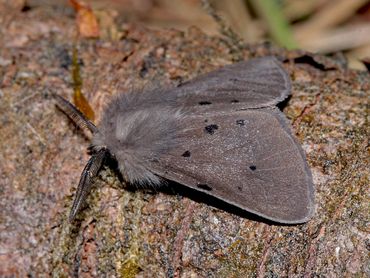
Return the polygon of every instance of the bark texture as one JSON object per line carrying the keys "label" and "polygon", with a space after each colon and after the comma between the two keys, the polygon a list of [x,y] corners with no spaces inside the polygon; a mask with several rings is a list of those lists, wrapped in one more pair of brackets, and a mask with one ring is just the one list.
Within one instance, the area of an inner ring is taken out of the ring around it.
{"label": "bark texture", "polygon": [[[184,32],[172,30],[152,31],[136,25],[125,24],[123,38],[118,41],[106,39],[97,40],[75,39],[75,22],[69,10],[54,8],[37,8],[24,12],[10,9],[2,16],[0,44],[0,205],[0,277],[47,277],[304,277],[369,277],[369,159],[369,98],[370,94],[369,73],[349,70],[340,55],[330,58],[311,55],[302,51],[287,51],[265,44],[232,48],[227,38],[208,37],[194,27]],[[68,215],[79,176],[88,158],[86,150],[90,142],[55,106],[50,96],[51,91],[70,99],[73,93],[71,74],[72,50],[77,45],[85,96],[91,104],[99,121],[103,107],[115,93],[122,91],[174,84],[240,59],[266,55],[277,55],[291,75],[293,85],[292,96],[284,107],[284,112],[290,120],[296,134],[303,146],[312,169],[316,191],[316,212],[314,218],[306,224],[289,226],[275,225],[215,207],[203,200],[171,189],[155,190],[128,190],[110,169],[102,170],[87,205],[74,225],[68,224]]]}

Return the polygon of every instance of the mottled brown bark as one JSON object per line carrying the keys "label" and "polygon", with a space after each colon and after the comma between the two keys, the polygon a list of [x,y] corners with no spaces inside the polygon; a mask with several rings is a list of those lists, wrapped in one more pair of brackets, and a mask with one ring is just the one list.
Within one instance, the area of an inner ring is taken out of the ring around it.
{"label": "mottled brown bark", "polygon": [[[37,8],[23,13],[14,9],[2,17],[0,45],[0,184],[1,188],[0,276],[8,276],[103,277],[285,277],[312,277],[320,275],[324,277],[369,276],[368,196],[369,192],[369,98],[370,94],[369,73],[349,70],[339,56],[331,58],[309,55],[303,52],[289,52],[266,45],[245,46],[236,56],[224,39],[206,36],[194,27],[185,33],[171,30],[152,31],[135,25],[126,24],[123,39],[119,41],[75,39],[75,20],[65,10]],[[103,170],[89,199],[87,208],[79,215],[77,224],[70,224],[67,220],[75,187],[88,156],[86,152],[89,141],[54,105],[49,93],[54,92],[71,99],[72,91],[70,67],[73,45],[78,45],[85,94],[95,111],[98,123],[103,108],[112,95],[120,91],[173,84],[230,63],[240,55],[246,59],[256,56],[276,55],[283,59],[293,81],[292,96],[284,108],[307,155],[313,174],[316,191],[316,214],[311,221],[303,225],[282,226],[274,225],[220,208],[216,208],[208,202],[187,194],[142,190],[130,191],[119,182],[115,174],[109,169]]]}

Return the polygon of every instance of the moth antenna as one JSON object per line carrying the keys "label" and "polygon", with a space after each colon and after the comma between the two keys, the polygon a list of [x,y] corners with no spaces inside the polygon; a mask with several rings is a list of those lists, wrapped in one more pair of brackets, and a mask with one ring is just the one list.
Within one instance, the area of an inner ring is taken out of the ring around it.
{"label": "moth antenna", "polygon": [[68,101],[62,97],[56,94],[53,95],[57,103],[57,106],[69,117],[75,122],[77,126],[84,130],[88,129],[89,130],[93,133],[97,133],[98,131],[97,127],[89,120],[72,104]]}
{"label": "moth antenna", "polygon": [[91,189],[93,180],[96,176],[102,165],[107,154],[107,149],[103,148],[96,153],[92,155],[85,167],[81,175],[76,194],[72,207],[69,217],[69,221],[72,222],[75,218],[87,196]]}

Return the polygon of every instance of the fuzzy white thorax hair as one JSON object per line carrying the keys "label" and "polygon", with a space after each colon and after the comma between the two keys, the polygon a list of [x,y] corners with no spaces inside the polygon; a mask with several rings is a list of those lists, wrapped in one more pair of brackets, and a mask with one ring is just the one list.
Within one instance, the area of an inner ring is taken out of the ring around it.
{"label": "fuzzy white thorax hair", "polygon": [[161,179],[149,170],[148,163],[154,160],[158,160],[161,154],[168,152],[170,148],[175,148],[177,144],[177,132],[180,119],[185,116],[181,108],[174,105],[174,98],[170,92],[163,90],[146,91],[142,92],[130,92],[119,95],[107,106],[99,128],[100,132],[95,134],[93,141],[93,146],[106,146],[110,152],[116,159],[123,177],[130,183],[138,185],[148,184],[157,185],[160,183]]}

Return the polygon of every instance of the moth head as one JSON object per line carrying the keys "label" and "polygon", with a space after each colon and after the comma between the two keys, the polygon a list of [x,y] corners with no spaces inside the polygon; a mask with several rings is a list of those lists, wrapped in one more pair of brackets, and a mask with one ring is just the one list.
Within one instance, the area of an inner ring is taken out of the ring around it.
{"label": "moth head", "polygon": [[[140,185],[147,184],[158,185],[162,181],[159,177],[146,169],[142,163],[138,163],[130,147],[135,143],[125,141],[126,145],[121,145],[121,133],[126,131],[117,128],[117,119],[112,115],[105,113],[105,121],[103,118],[103,123],[100,130],[79,111],[76,107],[66,100],[58,95],[54,95],[58,107],[80,127],[84,131],[92,132],[92,144],[88,147],[88,151],[91,156],[84,168],[81,175],[69,217],[69,221],[72,222],[80,210],[92,187],[94,179],[105,162],[114,162],[109,164],[117,167],[124,180],[132,184]],[[129,126],[129,120],[128,123],[124,122],[119,124],[118,126],[122,127]]]}

